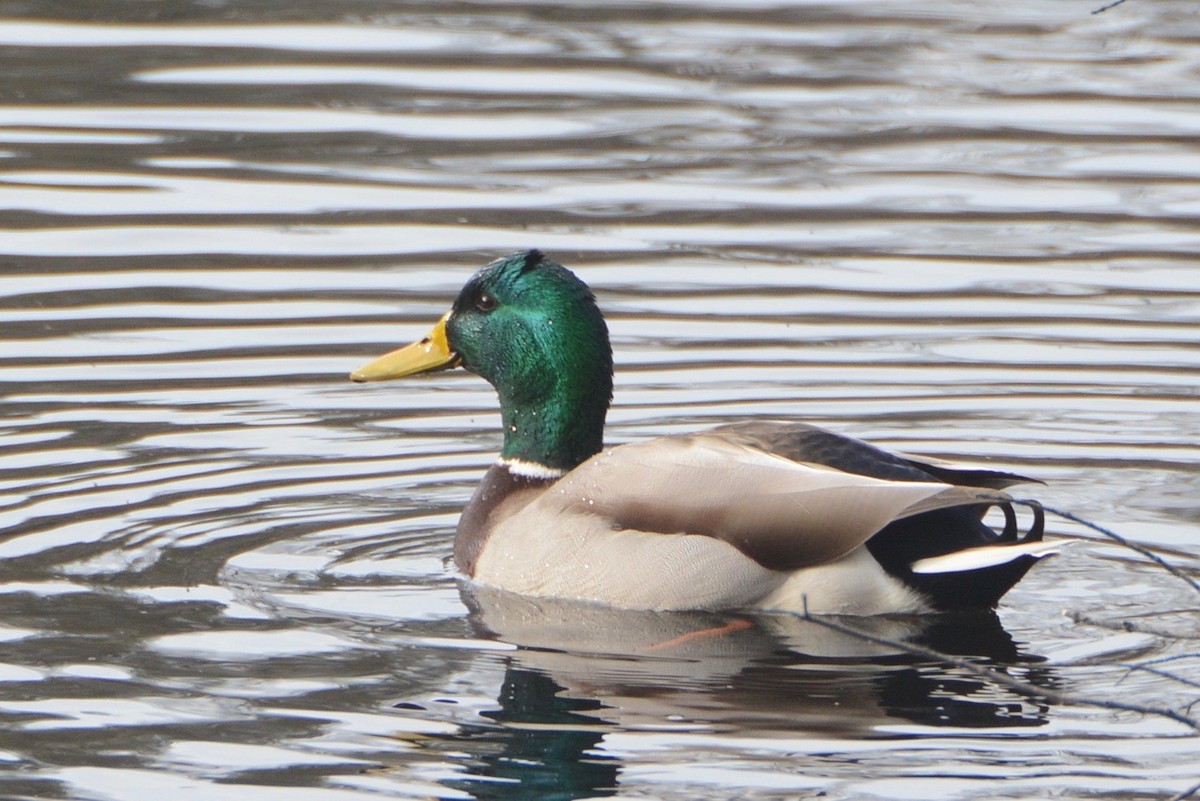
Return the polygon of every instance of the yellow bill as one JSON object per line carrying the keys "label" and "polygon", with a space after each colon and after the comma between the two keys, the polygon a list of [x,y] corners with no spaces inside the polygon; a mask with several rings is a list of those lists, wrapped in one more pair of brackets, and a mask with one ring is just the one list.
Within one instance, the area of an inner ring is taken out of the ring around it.
{"label": "yellow bill", "polygon": [[421,373],[432,372],[457,366],[461,361],[459,355],[450,349],[446,332],[446,322],[450,315],[448,311],[434,326],[427,336],[420,340],[384,355],[352,372],[350,376],[351,381],[360,382],[390,380]]}

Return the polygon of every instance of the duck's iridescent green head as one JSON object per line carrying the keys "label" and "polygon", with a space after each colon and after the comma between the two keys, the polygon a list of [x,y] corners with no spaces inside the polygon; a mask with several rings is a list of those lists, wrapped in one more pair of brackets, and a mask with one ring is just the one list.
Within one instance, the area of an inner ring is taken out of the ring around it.
{"label": "duck's iridescent green head", "polygon": [[358,381],[391,379],[460,365],[490,381],[500,397],[505,440],[501,456],[525,469],[545,468],[552,472],[569,470],[601,449],[604,419],[612,394],[612,358],[607,329],[590,289],[571,272],[535,250],[514,254],[489,264],[469,280],[449,311],[423,340],[387,355],[351,374]]}

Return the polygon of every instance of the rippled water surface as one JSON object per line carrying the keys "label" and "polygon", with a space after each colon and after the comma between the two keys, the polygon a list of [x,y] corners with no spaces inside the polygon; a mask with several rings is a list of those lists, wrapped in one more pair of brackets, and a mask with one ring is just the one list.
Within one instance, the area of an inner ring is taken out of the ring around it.
{"label": "rippled water surface", "polygon": [[[1158,715],[1039,700],[965,668],[906,656],[792,618],[618,613],[482,595],[460,588],[446,563],[456,516],[500,443],[494,393],[462,371],[363,388],[345,374],[368,357],[422,334],[477,266],[515,248],[542,247],[592,284],[610,321],[618,365],[610,443],[739,418],[800,418],[904,450],[977,460],[1044,478],[1040,499],[1114,528],[1187,571],[1200,572],[1200,390],[1200,14],[1189,0],[1132,0],[1097,16],[1092,2],[563,3],[49,2],[0,3],[0,760],[3,797],[92,799],[629,798],[1173,798],[1200,783],[1200,739],[1183,724]],[[1078,525],[1056,519],[1052,530],[1089,539],[1035,569],[990,619],[861,622],[878,634],[930,645],[1055,692],[1200,714],[1199,598],[1185,582]],[[745,619],[754,625],[705,639],[688,634]]]}

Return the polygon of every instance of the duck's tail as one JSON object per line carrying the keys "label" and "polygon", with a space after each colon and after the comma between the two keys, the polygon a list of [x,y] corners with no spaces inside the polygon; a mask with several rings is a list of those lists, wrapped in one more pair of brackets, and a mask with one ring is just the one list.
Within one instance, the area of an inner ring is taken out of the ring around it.
{"label": "duck's tail", "polygon": [[998,532],[981,521],[990,505],[937,510],[894,522],[873,537],[867,545],[872,554],[889,573],[925,595],[936,609],[945,611],[994,608],[1006,592],[1022,578],[1037,561],[1058,552],[1064,541],[1043,542],[1044,514],[1039,505],[1030,504],[1035,517],[1025,533],[1020,532],[1012,503],[995,503],[1005,515],[1005,528]]}

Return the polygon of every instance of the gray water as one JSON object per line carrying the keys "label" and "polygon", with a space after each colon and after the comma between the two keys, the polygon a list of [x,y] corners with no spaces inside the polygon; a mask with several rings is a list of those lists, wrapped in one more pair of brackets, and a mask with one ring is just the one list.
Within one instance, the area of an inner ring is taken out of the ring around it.
{"label": "gray water", "polygon": [[[1047,481],[1027,493],[1113,528],[1195,575],[1200,568],[1197,373],[1200,363],[1200,12],[1188,0],[1133,0],[1097,16],[1087,0],[742,3],[378,2],[23,2],[0,3],[0,791],[4,798],[300,800],[403,798],[871,799],[1170,798],[1200,783],[1200,738],[1165,717],[1033,699],[961,668],[902,655],[786,617],[631,614],[481,595],[459,586],[446,560],[457,515],[500,443],[494,394],[462,371],[363,388],[344,377],[363,360],[424,333],[477,266],[512,249],[541,247],[592,284],[611,323],[618,366],[611,444],[743,418],[802,419],[904,450],[983,462]],[[1199,603],[1187,584],[1080,525],[1054,519],[1052,533],[1086,538],[1035,569],[988,619],[869,622],[873,632],[935,646],[1049,690],[1200,714]],[[723,637],[686,636],[737,619],[754,625]]]}

